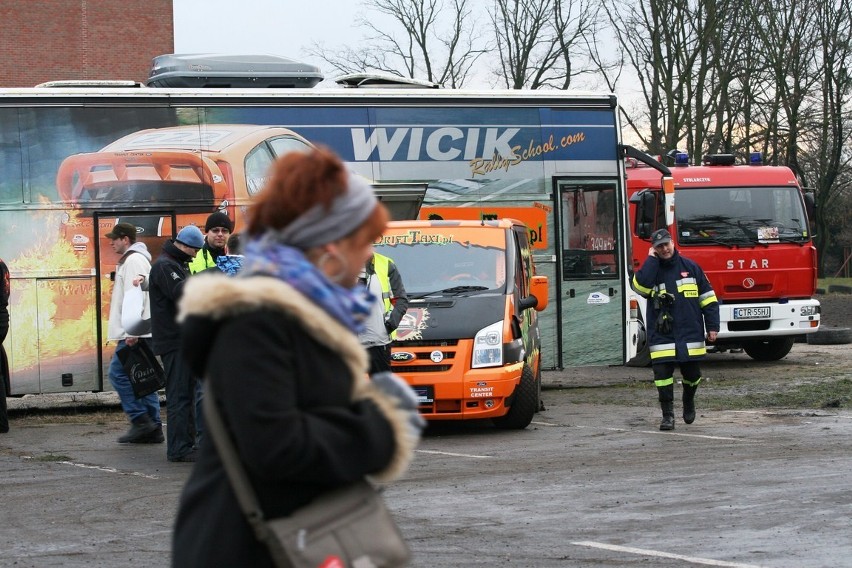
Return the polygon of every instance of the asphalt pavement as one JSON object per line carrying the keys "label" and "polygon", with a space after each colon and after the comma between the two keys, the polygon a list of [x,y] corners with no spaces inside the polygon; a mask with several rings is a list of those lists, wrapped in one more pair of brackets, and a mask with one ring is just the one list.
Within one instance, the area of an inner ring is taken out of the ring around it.
{"label": "asphalt pavement", "polygon": [[[674,433],[658,431],[658,412],[652,400],[644,407],[572,404],[571,389],[549,388],[544,396],[546,407],[524,431],[500,431],[485,423],[431,424],[406,477],[386,488],[385,497],[414,553],[413,567],[506,566],[540,567],[707,566],[764,567],[851,566],[852,542],[848,526],[852,508],[852,490],[848,482],[852,469],[852,414],[848,411],[701,411],[695,425],[678,424]],[[0,436],[0,468],[3,472],[0,566],[51,567],[169,566],[171,530],[180,490],[193,464],[167,462],[164,445],[124,445],[114,442],[127,426],[119,413],[114,421],[94,413],[86,423],[35,421],[12,425],[12,432]]]}

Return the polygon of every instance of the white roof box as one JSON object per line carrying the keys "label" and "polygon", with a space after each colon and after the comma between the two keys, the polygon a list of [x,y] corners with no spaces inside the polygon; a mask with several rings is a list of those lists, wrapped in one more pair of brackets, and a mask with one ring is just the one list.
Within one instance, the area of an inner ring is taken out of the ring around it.
{"label": "white roof box", "polygon": [[293,60],[285,57],[272,55],[228,55],[206,54],[168,54],[155,57],[149,77],[144,84],[149,87],[190,88],[311,88],[324,79],[318,67]]}

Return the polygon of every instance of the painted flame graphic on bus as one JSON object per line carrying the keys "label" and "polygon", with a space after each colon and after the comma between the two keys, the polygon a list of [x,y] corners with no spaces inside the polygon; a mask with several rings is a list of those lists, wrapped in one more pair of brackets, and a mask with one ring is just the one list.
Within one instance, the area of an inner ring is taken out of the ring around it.
{"label": "painted flame graphic on bus", "polygon": [[[13,292],[13,302],[10,308],[14,325],[15,338],[13,360],[14,370],[19,371],[34,367],[48,359],[90,354],[96,349],[96,339],[93,330],[97,311],[93,280],[89,277],[80,279],[52,278],[19,280],[18,290]],[[12,271],[29,275],[84,274],[91,274],[91,268],[87,258],[76,255],[72,244],[58,237],[60,233],[45,231],[46,235],[9,262]],[[45,211],[39,225],[45,227],[60,227],[65,213]]]}

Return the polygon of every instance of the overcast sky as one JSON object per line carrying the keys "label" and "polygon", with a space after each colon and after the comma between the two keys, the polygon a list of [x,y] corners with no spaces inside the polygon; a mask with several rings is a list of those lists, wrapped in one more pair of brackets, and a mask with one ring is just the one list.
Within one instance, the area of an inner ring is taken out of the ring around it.
{"label": "overcast sky", "polygon": [[307,2],[290,0],[174,0],[175,53],[271,54],[284,56],[323,67],[323,62],[309,57],[302,52],[314,41],[320,41],[328,47],[339,47],[347,44],[347,38],[359,39],[364,33],[353,25],[356,14],[364,11],[359,0],[312,0]]}
{"label": "overcast sky", "polygon": [[[357,45],[367,31],[354,24],[357,13],[366,13],[361,0],[235,0],[173,0],[174,14],[175,53],[270,54],[283,56],[318,66],[328,78],[336,76],[337,72],[327,69],[324,61],[306,55],[304,51],[315,41],[322,43],[326,48],[338,48]],[[619,90],[622,105],[635,95],[624,81]],[[472,88],[488,88],[491,81],[484,79],[468,84]],[[382,16],[373,10],[368,13],[374,19]]]}

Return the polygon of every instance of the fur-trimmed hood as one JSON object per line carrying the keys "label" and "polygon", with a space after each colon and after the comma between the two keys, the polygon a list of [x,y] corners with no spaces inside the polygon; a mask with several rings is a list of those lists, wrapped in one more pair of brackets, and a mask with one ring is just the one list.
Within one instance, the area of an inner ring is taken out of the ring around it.
{"label": "fur-trimmed hood", "polygon": [[190,345],[185,344],[184,354],[195,372],[203,375],[207,356],[216,332],[217,322],[243,313],[268,309],[279,310],[297,319],[307,334],[319,343],[339,354],[350,370],[353,378],[352,400],[370,399],[381,409],[393,428],[397,445],[395,455],[388,467],[372,476],[376,481],[390,481],[402,475],[411,461],[418,439],[409,432],[407,412],[398,409],[396,401],[376,388],[367,376],[368,362],[367,353],[356,336],[322,309],[291,286],[278,278],[267,276],[232,277],[217,273],[205,273],[194,276],[187,281],[179,305],[178,321],[182,323],[194,316],[208,320],[213,325],[205,326],[210,336],[194,337]]}

